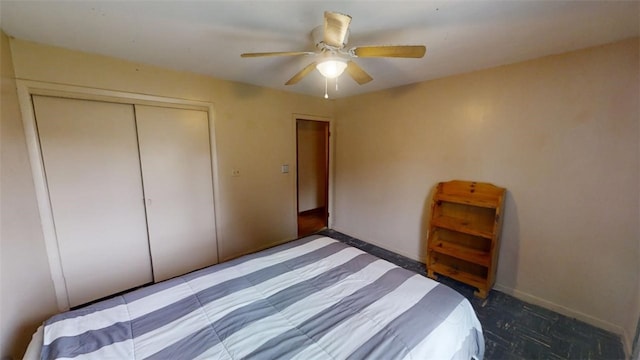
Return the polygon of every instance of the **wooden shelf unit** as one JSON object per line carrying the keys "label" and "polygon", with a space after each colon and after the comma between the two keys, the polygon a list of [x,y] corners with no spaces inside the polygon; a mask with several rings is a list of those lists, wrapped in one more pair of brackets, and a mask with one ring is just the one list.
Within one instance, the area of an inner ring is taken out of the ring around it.
{"label": "wooden shelf unit", "polygon": [[505,189],[486,183],[455,180],[438,184],[432,201],[428,241],[427,275],[435,280],[438,274],[446,276],[470,285],[479,289],[473,294],[484,299],[494,284],[498,258],[499,244],[503,213]]}

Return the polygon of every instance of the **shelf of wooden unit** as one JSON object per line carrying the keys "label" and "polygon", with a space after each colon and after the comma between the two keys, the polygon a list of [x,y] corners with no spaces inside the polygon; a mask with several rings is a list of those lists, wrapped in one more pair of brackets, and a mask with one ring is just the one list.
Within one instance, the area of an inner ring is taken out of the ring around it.
{"label": "shelf of wooden unit", "polygon": [[487,267],[489,267],[491,260],[491,253],[484,251],[471,248],[461,245],[441,240],[437,240],[429,245],[429,250],[433,251],[467,261],[476,264]]}
{"label": "shelf of wooden unit", "polygon": [[462,282],[480,289],[485,287],[486,282],[486,278],[484,277],[472,274],[441,263],[436,263],[430,264],[431,271],[438,273]]}
{"label": "shelf of wooden unit", "polygon": [[427,262],[427,273],[429,277],[436,278],[436,273],[468,284],[478,289],[475,295],[484,298],[493,286],[497,267],[497,260],[504,202],[505,189],[486,183],[453,180],[449,182],[442,182],[438,184],[432,200],[429,230]]}
{"label": "shelf of wooden unit", "polygon": [[[467,219],[463,219],[446,216],[440,216],[433,219],[431,225],[433,226],[447,229],[485,238],[490,239],[493,237],[493,228],[489,229],[481,229],[479,224],[475,224],[471,221]],[[483,224],[485,227],[487,226]]]}
{"label": "shelf of wooden unit", "polygon": [[480,197],[474,198],[463,197],[459,194],[437,194],[433,197],[435,201],[443,201],[474,206],[494,209],[498,205],[495,203],[495,199],[489,198],[484,198]]}

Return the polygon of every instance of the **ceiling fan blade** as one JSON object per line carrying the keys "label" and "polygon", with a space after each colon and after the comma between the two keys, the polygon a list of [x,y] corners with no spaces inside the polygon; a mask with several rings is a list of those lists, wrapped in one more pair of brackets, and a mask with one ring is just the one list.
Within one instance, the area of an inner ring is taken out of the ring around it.
{"label": "ceiling fan blade", "polygon": [[325,11],[324,14],[324,29],[323,42],[327,45],[338,48],[342,48],[346,37],[351,19],[349,15]]}
{"label": "ceiling fan blade", "polygon": [[358,65],[352,61],[348,61],[346,71],[358,84],[362,85],[369,82],[374,79],[367,73]]}
{"label": "ceiling fan blade", "polygon": [[284,84],[286,85],[292,85],[297,83],[315,69],[317,64],[316,62],[312,62],[312,63],[308,65],[296,74],[290,79]]}
{"label": "ceiling fan blade", "polygon": [[370,46],[356,47],[351,50],[354,55],[358,57],[388,57],[411,58],[421,58],[425,55],[426,47],[421,45],[415,46]]}
{"label": "ceiling fan blade", "polygon": [[296,52],[269,52],[249,53],[245,53],[241,54],[241,57],[262,57],[283,56],[289,56],[308,55],[312,55],[315,53],[313,52],[298,51]]}

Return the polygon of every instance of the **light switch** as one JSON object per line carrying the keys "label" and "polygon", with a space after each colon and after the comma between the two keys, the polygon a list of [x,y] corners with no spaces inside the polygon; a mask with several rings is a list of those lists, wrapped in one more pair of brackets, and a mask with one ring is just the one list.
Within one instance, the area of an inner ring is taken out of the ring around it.
{"label": "light switch", "polygon": [[287,164],[283,164],[281,167],[281,172],[284,173],[289,173],[289,165]]}

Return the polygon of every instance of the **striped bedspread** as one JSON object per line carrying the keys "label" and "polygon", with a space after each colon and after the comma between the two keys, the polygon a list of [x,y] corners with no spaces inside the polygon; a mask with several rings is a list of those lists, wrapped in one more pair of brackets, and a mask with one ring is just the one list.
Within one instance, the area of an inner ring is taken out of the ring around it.
{"label": "striped bedspread", "polygon": [[41,359],[69,358],[80,359],[292,359],[403,359],[466,359],[483,357],[484,343],[481,327],[469,302],[452,289],[330,238],[314,236],[289,243],[204,269],[97,303],[84,308],[59,314],[45,321]]}

